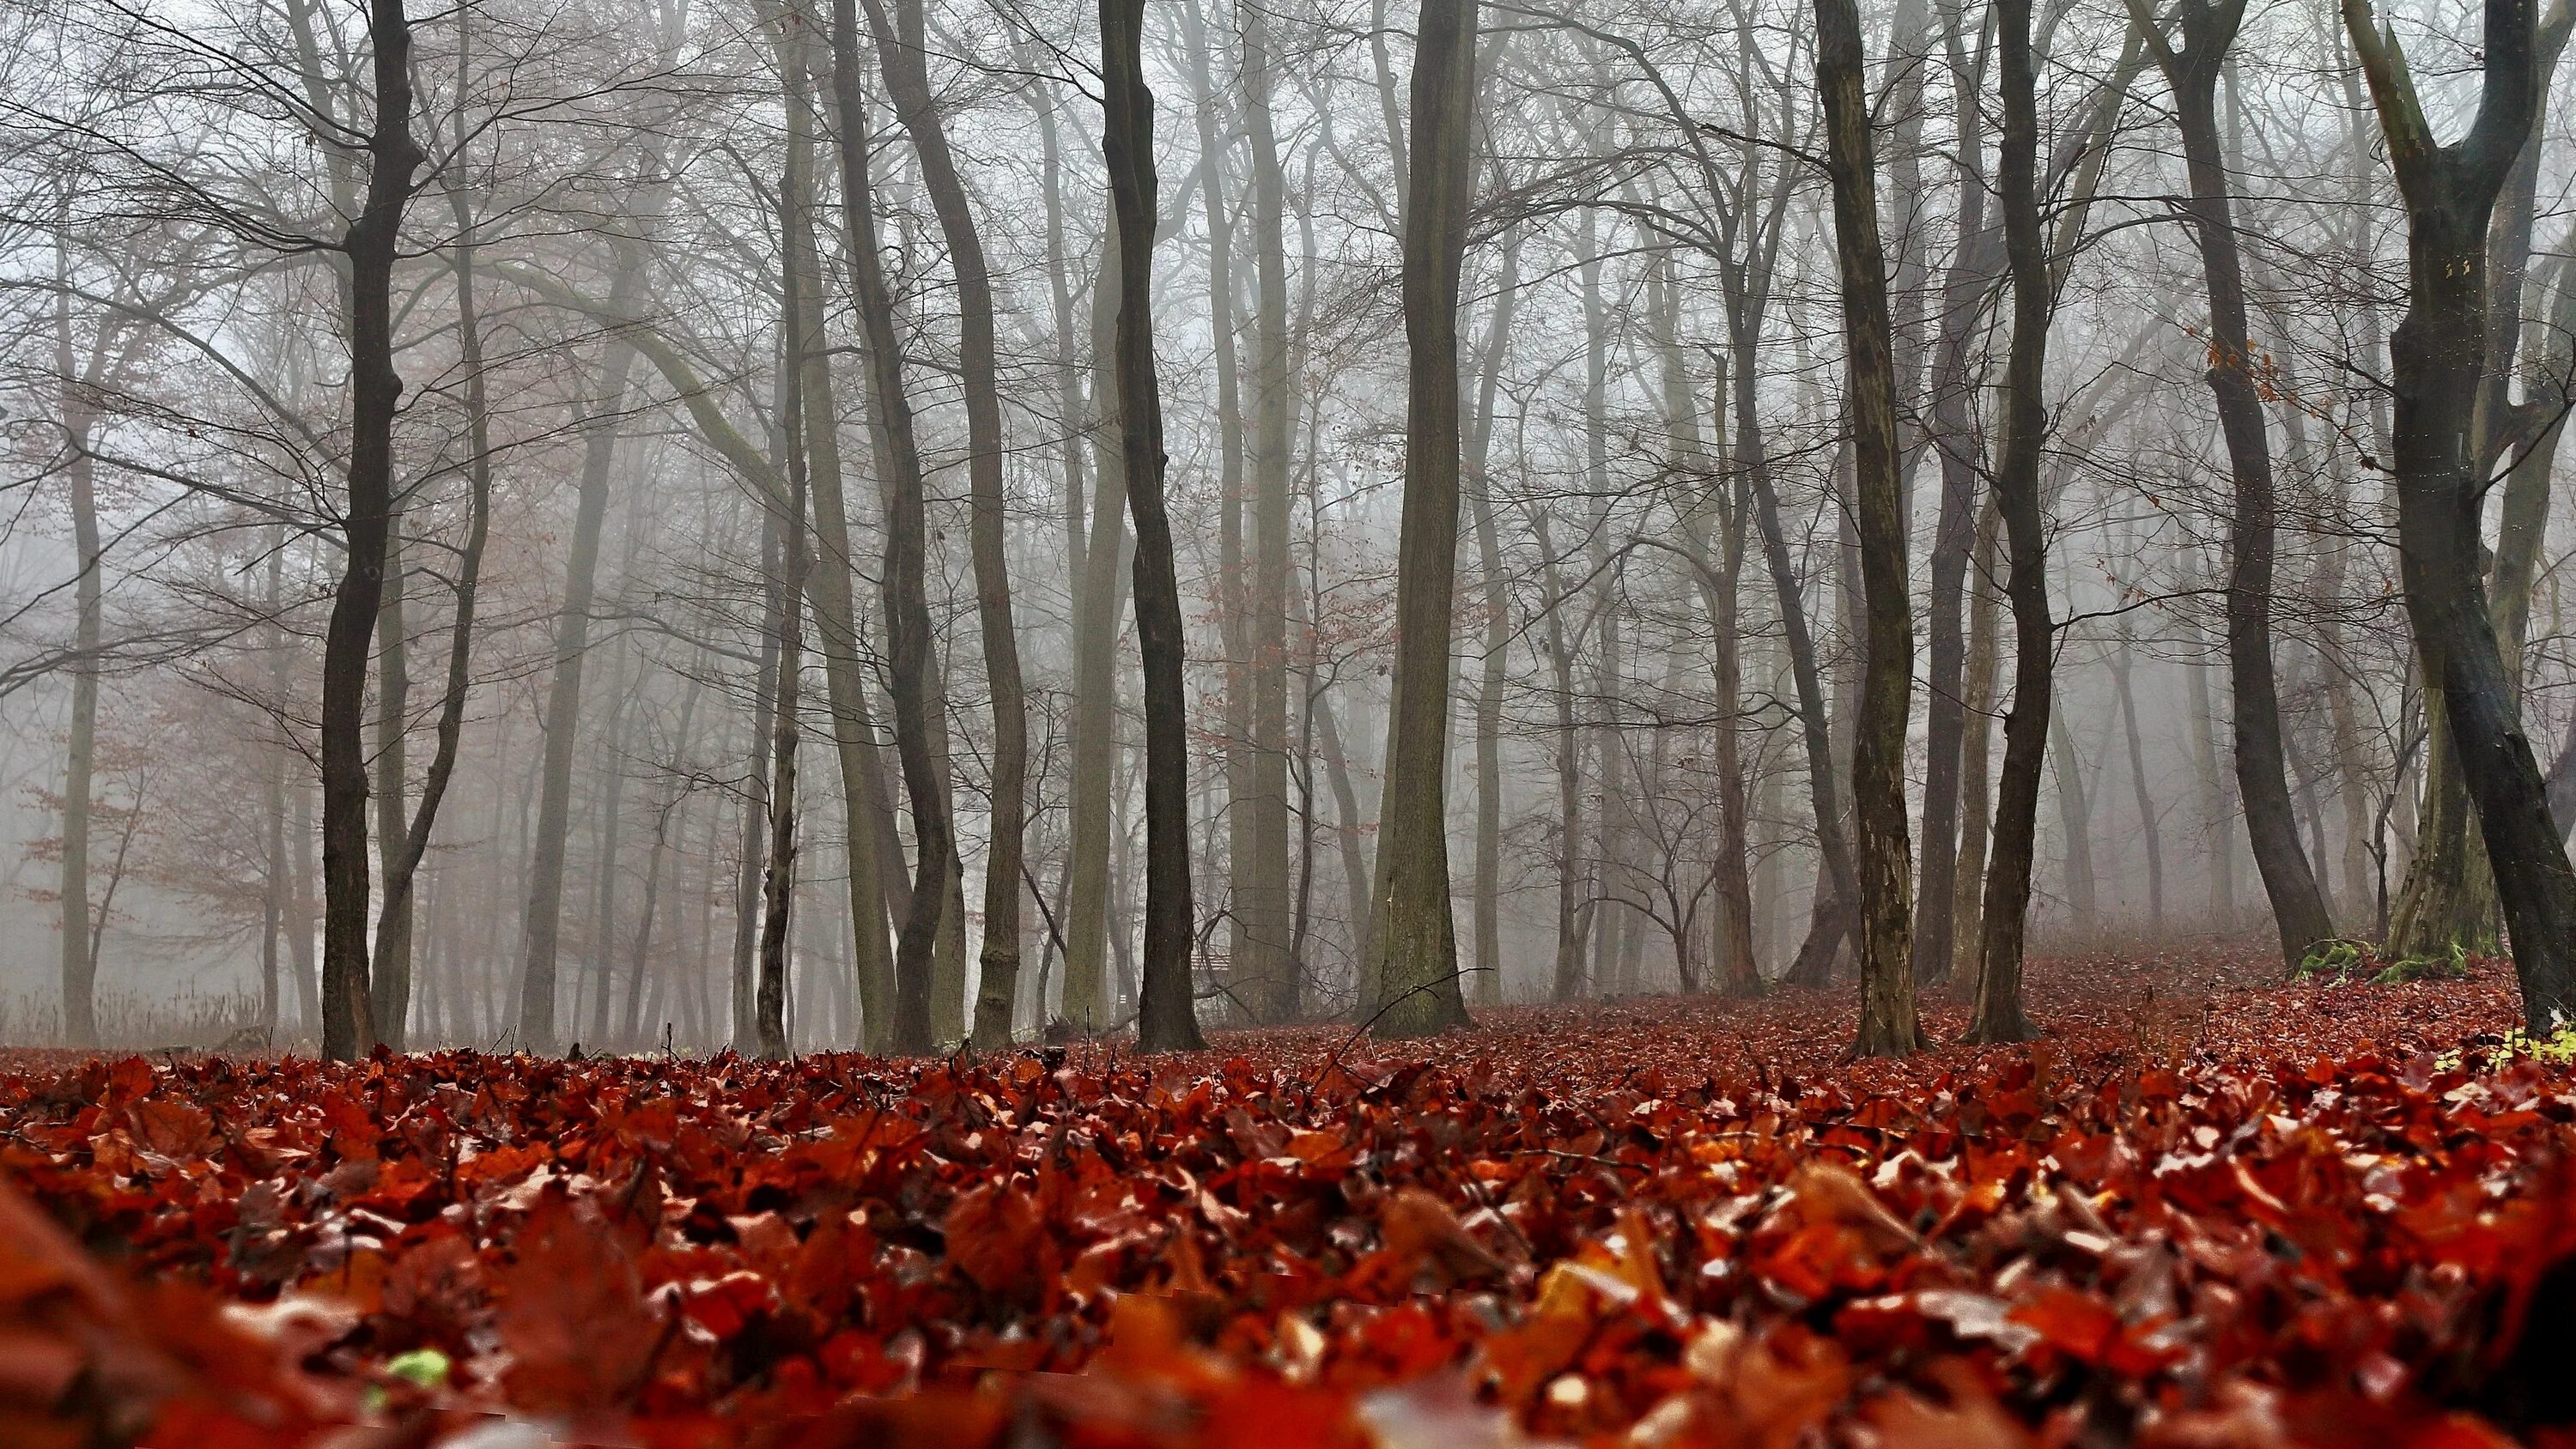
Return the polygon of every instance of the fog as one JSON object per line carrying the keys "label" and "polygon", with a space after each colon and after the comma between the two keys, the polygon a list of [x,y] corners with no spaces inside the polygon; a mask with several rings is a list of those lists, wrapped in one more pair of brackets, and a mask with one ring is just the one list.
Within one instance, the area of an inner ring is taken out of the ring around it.
{"label": "fog", "polygon": [[[1922,989],[1968,991],[1992,953],[2007,734],[2027,656],[2009,599],[2017,461],[2032,461],[2052,643],[2027,905],[2032,955],[2132,954],[2352,936],[2416,958],[2495,949],[2505,918],[2439,691],[2429,698],[2401,586],[2390,335],[2409,305],[2408,215],[2344,20],[2325,0],[2256,7],[2192,82],[2211,16],[2066,0],[2034,18],[2035,252],[2013,243],[2005,48],[1985,10],[1908,0],[1859,7],[1894,412],[1895,552],[1873,558],[1872,460],[1809,6],[1758,0],[1438,5],[1475,23],[1464,133],[1428,133],[1414,9],[1356,0],[1157,0],[1140,8],[1154,190],[1145,305],[1123,294],[1107,150],[1101,10],[990,0],[479,0],[403,13],[398,0],[10,0],[0,36],[0,1041],[263,1049],[906,1050],[1136,1028],[1149,979],[1183,980],[1204,1028],[1381,1015],[1403,1002],[1382,842],[1445,881],[1466,1006],[1844,982],[1888,939],[1834,885],[1830,841],[1877,882],[1865,716],[1873,586],[1904,601],[1901,910]],[[2554,794],[2576,791],[2554,458],[2576,339],[2567,124],[2544,108],[2486,236],[2477,588],[2518,694],[2503,711]],[[1400,542],[1439,480],[1456,489],[1448,630],[1445,749],[1429,771],[1401,744]],[[2385,13],[2441,134],[2467,134],[2486,57],[2475,7],[2407,0]],[[1158,530],[1135,511],[1146,415],[1158,414],[1180,658],[1178,718],[1149,709]],[[1185,956],[1150,912],[1149,798],[1186,815]],[[1442,245],[1455,247],[1454,443],[1419,394],[1441,381],[1433,327]],[[2213,96],[2215,172],[2187,166],[2175,76]],[[2011,419],[2030,306],[2043,318],[2039,435]],[[2230,384],[2249,392],[2266,498],[2248,493],[2248,439],[2221,426]],[[1395,826],[1396,807],[1429,801],[1445,824],[1445,860]],[[2237,269],[2239,350],[2214,306],[2213,238]],[[1152,390],[1113,360],[1128,324],[1153,348]],[[2294,855],[2328,930],[2285,892]],[[2563,16],[2535,42],[2550,92]]]}

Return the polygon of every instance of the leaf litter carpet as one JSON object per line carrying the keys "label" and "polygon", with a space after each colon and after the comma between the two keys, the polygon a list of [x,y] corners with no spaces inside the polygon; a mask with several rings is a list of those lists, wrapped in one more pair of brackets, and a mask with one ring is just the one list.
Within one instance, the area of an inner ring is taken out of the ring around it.
{"label": "leaf litter carpet", "polygon": [[[1099,1044],[970,1060],[547,1060],[443,1052],[327,1068],[305,1060],[9,1058],[0,1068],[0,1443],[15,1446],[857,1446],[1825,1446],[2368,1445],[2388,1449],[2575,1443],[2576,1088],[2568,1068],[2496,1050],[2517,1014],[2508,975],[2402,986],[2265,984],[2242,952],[2054,961],[2036,975],[2040,1045],[1846,1064],[1852,1011],[1844,993],[1493,1012],[1476,1032],[1393,1047],[1350,1041],[1347,1027],[1221,1034],[1206,1055],[1141,1059]],[[1927,1019],[1946,1041],[1964,1013],[1936,999]]]}

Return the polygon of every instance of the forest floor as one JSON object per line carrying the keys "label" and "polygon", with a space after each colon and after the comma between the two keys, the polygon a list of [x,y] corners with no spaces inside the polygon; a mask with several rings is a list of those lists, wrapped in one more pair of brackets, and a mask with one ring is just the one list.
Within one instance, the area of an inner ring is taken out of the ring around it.
{"label": "forest floor", "polygon": [[[1687,1446],[2345,1445],[2395,1449],[2575,1442],[2576,1211],[2576,1072],[2507,1040],[2518,1013],[2509,975],[2399,985],[2276,983],[2254,953],[2216,949],[2049,961],[2033,977],[2041,1044],[1848,1063],[1849,993],[1494,1011],[1474,1033],[1381,1047],[1334,1027],[1220,1034],[1206,1055],[1143,1059],[1097,1044],[971,1060],[547,1060],[442,1052],[331,1068],[304,1061],[13,1058],[0,1063],[0,1442],[12,1445],[824,1445]],[[1926,1020],[1949,1041],[1965,1009],[1935,996]]]}

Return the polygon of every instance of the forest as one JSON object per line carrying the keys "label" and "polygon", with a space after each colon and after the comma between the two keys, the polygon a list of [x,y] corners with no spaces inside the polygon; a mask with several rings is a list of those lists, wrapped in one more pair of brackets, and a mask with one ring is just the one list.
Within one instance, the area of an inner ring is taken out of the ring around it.
{"label": "forest", "polygon": [[2576,14],[2556,0],[635,0],[0,0],[0,1443],[52,1446],[1849,1446],[2576,1445],[2576,1033],[2576,506],[2553,486],[2576,379],[2576,135],[2553,104]]}

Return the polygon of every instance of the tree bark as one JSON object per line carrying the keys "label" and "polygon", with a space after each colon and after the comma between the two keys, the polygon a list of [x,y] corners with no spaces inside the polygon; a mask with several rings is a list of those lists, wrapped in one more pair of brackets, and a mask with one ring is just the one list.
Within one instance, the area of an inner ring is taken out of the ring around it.
{"label": "tree bark", "polygon": [[1203,1045],[1195,1014],[1192,975],[1194,932],[1188,818],[1187,705],[1183,679],[1184,625],[1164,490],[1165,453],[1151,318],[1152,255],[1157,219],[1151,95],[1144,80],[1141,55],[1143,0],[1100,0],[1105,155],[1117,225],[1119,271],[1116,358],[1126,493],[1135,532],[1134,595],[1145,683],[1147,879],[1138,1044],[1146,1051],[1193,1050]]}
{"label": "tree bark", "polygon": [[348,262],[347,337],[350,353],[351,436],[343,530],[344,562],[325,636],[321,718],[324,910],[323,976],[324,1056],[343,1062],[364,1055],[376,1042],[368,991],[370,880],[367,812],[369,789],[364,734],[370,646],[383,594],[386,543],[393,525],[392,428],[403,384],[393,359],[393,274],[399,257],[402,216],[422,154],[409,131],[414,99],[409,67],[412,37],[404,0],[369,0],[368,19],[376,109],[366,148],[370,160],[363,204],[340,243]]}
{"label": "tree bark", "polygon": [[1501,716],[1510,636],[1510,582],[1504,573],[1494,484],[1488,465],[1501,371],[1509,346],[1518,288],[1517,239],[1504,240],[1493,309],[1482,350],[1475,417],[1466,448],[1485,622],[1478,693],[1475,701],[1477,810],[1474,874],[1474,997],[1480,1006],[1500,1005],[1502,1000],[1502,963],[1499,925],[1502,828]]}
{"label": "tree bark", "polygon": [[[482,564],[489,535],[492,495],[490,413],[477,288],[475,222],[466,195],[452,185],[447,191],[458,234],[451,255],[457,311],[457,332],[468,425],[469,518],[467,536],[457,557],[453,618],[432,756],[408,822],[388,811],[384,876],[371,983],[371,1008],[381,1040],[395,1052],[408,1049],[414,882],[429,845],[458,759],[466,706]],[[460,41],[459,82],[463,88],[468,53]],[[465,122],[461,111],[455,122],[461,152]]]}
{"label": "tree bark", "polygon": [[[621,414],[635,350],[622,336],[612,333],[601,351],[601,391],[586,422],[583,459],[568,550],[562,610],[556,622],[551,675],[544,722],[544,765],[528,891],[519,1013],[519,1039],[529,1050],[547,1050],[555,1043],[558,984],[557,954],[570,825],[573,773],[599,556]],[[609,309],[621,315],[640,300],[643,261],[635,248],[622,244],[608,299]]]}
{"label": "tree bark", "polygon": [[2003,438],[1993,485],[2006,537],[2008,586],[2015,628],[2015,675],[1983,902],[1981,963],[1970,1039],[1982,1043],[2020,1041],[2037,1034],[2023,1006],[2022,971],[2038,798],[2049,734],[2055,638],[2046,581],[2046,537],[2040,473],[2047,421],[2042,388],[2053,297],[2042,235],[2036,176],[2038,130],[2029,0],[1997,0],[2003,107],[1998,179],[2014,320],[2006,371]]}
{"label": "tree bark", "polygon": [[2271,620],[2277,525],[2274,478],[2258,373],[2264,365],[2252,352],[2241,259],[2216,111],[2217,83],[2244,16],[2244,0],[2184,0],[2176,12],[2183,47],[2177,50],[2142,0],[2131,0],[2131,13],[2173,92],[2190,190],[2187,206],[2201,254],[2210,313],[2208,380],[2231,461],[2230,568],[2225,599],[2236,776],[2256,863],[2271,905],[2284,964],[2293,968],[2313,944],[2334,934],[2324,895],[2300,841],[2284,760]]}
{"label": "tree bark", "polygon": [[1243,53],[1242,91],[1253,165],[1250,219],[1255,272],[1252,435],[1249,452],[1252,517],[1251,596],[1246,640],[1251,663],[1249,794],[1244,802],[1247,855],[1234,861],[1234,900],[1249,955],[1239,951],[1233,964],[1236,977],[1252,985],[1265,1021],[1292,1021],[1301,1011],[1301,969],[1289,947],[1288,667],[1287,613],[1290,575],[1292,424],[1297,408],[1290,344],[1285,236],[1285,187],[1274,124],[1275,65],[1266,6],[1240,5]]}
{"label": "tree bark", "polygon": [[933,962],[946,901],[955,838],[942,766],[946,728],[944,708],[935,691],[926,579],[927,524],[923,473],[903,371],[900,336],[878,238],[876,202],[865,130],[867,107],[856,69],[857,0],[834,0],[835,87],[842,128],[843,208],[870,389],[869,429],[886,508],[886,535],[881,590],[885,612],[897,751],[912,815],[916,867],[901,914],[894,963],[894,1003],[888,1045],[894,1051],[918,1054],[934,1050]]}
{"label": "tree bark", "polygon": [[1865,662],[1854,757],[1855,875],[1862,1005],[1856,1051],[1859,1055],[1903,1055],[1925,1044],[1916,1019],[1911,952],[1911,865],[1904,772],[1913,654],[1892,338],[1860,26],[1855,0],[1817,0],[1817,81],[1824,105],[1842,297],[1848,388],[1854,431],[1861,574],[1866,613]]}
{"label": "tree bark", "polygon": [[1418,1036],[1468,1024],[1458,978],[1446,834],[1446,746],[1460,474],[1457,308],[1471,189],[1477,7],[1474,0],[1422,0],[1410,97],[1412,131],[1403,224],[1402,289],[1409,359],[1404,498],[1398,546],[1397,650],[1386,762],[1388,779],[1408,782],[1383,802],[1365,980],[1376,988],[1361,1010],[1380,1037]]}
{"label": "tree bark", "polygon": [[957,169],[927,72],[923,0],[896,0],[892,27],[879,0],[866,1],[890,95],[920,162],[922,178],[947,247],[958,294],[960,371],[968,434],[970,545],[992,726],[989,839],[984,874],[984,921],[972,1037],[979,1049],[997,1049],[1010,1041],[1021,957],[1021,879],[1026,816],[1027,709],[1010,586],[1004,472],[1006,442],[1002,420],[991,278],[967,187]]}
{"label": "tree bark", "polygon": [[74,655],[64,777],[59,883],[61,914],[60,973],[64,1045],[83,1048],[98,1045],[89,853],[100,657],[103,640],[102,546],[91,452],[93,407],[80,386],[72,335],[68,241],[58,232],[55,249],[58,288],[53,323],[64,455],[76,563]]}
{"label": "tree bark", "polygon": [[2345,25],[2362,60],[2410,219],[2408,311],[2390,340],[2401,579],[2413,632],[2474,802],[2508,927],[2528,1025],[2534,1032],[2555,1032],[2576,1008],[2576,877],[2547,810],[2542,777],[2521,722],[2481,580],[2479,514],[2485,480],[2476,469],[2470,434],[2487,353],[2484,311],[2486,235],[2493,206],[2532,127],[2542,85],[2535,57],[2533,0],[2487,0],[2483,87],[2475,121],[2462,142],[2436,146],[2392,36],[2374,26],[2366,0],[2343,0]]}

